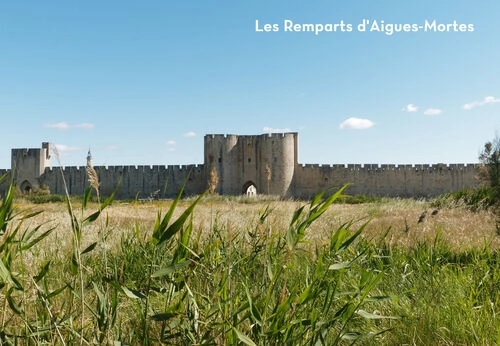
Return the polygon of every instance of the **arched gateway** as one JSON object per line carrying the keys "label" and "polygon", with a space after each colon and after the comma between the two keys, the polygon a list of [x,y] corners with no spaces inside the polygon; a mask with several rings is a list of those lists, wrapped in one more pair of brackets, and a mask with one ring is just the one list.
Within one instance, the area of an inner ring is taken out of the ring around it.
{"label": "arched gateway", "polygon": [[248,196],[256,196],[257,194],[257,189],[256,184],[251,181],[247,181],[243,186],[242,190],[242,194],[244,194]]}

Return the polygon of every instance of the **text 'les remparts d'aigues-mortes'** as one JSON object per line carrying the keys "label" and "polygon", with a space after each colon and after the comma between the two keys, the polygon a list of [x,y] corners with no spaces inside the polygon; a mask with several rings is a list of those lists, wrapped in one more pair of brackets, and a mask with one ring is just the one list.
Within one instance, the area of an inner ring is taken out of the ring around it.
{"label": "text 'les remparts d'aigues-mortes'", "polygon": [[282,24],[274,23],[262,23],[257,19],[255,22],[255,32],[310,32],[318,35],[322,33],[341,32],[375,32],[384,33],[387,35],[392,35],[396,33],[425,32],[474,32],[475,28],[474,24],[458,23],[455,19],[451,22],[443,23],[433,20],[432,21],[426,20],[422,23],[387,23],[383,20],[378,20],[364,19],[357,24],[346,23],[342,20],[337,23],[296,23],[289,19],[283,20]]}

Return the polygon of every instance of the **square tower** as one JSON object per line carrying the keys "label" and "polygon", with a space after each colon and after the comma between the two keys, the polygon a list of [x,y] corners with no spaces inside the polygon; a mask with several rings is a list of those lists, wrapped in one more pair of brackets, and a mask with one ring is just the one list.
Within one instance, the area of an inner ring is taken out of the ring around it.
{"label": "square tower", "polygon": [[40,176],[44,173],[45,169],[50,166],[50,156],[51,144],[47,142],[42,142],[42,148],[32,148],[12,149],[11,156],[11,169],[13,173],[16,186],[23,192],[29,193],[34,187],[40,187],[39,180]]}

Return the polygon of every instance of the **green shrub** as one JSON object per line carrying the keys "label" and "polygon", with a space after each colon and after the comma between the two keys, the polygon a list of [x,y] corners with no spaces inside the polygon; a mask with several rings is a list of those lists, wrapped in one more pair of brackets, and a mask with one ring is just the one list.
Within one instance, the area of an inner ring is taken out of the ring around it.
{"label": "green shrub", "polygon": [[488,186],[475,189],[463,189],[456,192],[451,192],[438,197],[431,201],[431,206],[436,208],[449,207],[449,208],[464,207],[472,211],[477,211],[486,209],[492,207],[494,204],[494,200],[492,196],[491,190]]}

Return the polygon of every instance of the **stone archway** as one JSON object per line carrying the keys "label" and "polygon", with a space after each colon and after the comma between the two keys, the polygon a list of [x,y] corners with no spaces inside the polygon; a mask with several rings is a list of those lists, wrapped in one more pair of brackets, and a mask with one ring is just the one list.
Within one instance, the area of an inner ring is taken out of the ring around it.
{"label": "stone archway", "polygon": [[247,181],[243,186],[242,190],[242,194],[246,195],[247,196],[256,196],[257,194],[257,188],[255,183],[251,181]]}
{"label": "stone archway", "polygon": [[33,188],[30,182],[26,180],[20,184],[20,188],[22,192],[22,193],[26,194],[30,194],[32,192]]}

